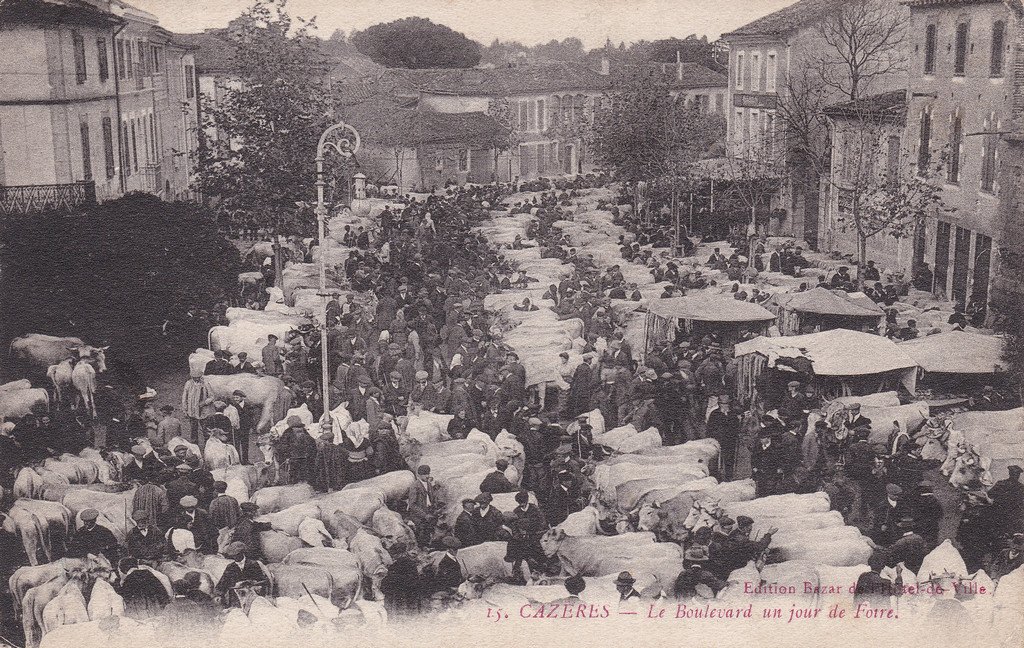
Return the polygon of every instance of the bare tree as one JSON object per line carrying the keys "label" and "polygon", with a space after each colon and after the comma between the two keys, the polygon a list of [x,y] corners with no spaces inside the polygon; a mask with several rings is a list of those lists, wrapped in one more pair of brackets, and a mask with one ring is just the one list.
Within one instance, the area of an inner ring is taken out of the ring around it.
{"label": "bare tree", "polygon": [[891,0],[851,0],[843,3],[835,10],[827,14],[817,27],[818,34],[826,46],[818,50],[814,66],[826,88],[854,101],[870,91],[874,82],[892,78],[906,70],[906,58],[904,44],[908,13],[905,7]]}

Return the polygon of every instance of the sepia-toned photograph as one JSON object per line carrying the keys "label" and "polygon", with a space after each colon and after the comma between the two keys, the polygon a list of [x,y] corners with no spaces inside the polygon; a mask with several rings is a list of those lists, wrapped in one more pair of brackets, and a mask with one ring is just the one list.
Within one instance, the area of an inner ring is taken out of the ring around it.
{"label": "sepia-toned photograph", "polygon": [[263,648],[775,646],[1024,646],[1024,1],[1020,0],[16,0],[0,0],[0,648]]}

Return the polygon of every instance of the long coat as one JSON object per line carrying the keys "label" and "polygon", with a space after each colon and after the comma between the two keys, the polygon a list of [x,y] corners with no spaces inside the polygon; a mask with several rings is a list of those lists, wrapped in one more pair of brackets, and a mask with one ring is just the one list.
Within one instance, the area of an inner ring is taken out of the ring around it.
{"label": "long coat", "polygon": [[588,363],[584,362],[577,367],[574,373],[569,392],[567,403],[567,414],[571,417],[575,417],[589,410],[593,392],[594,372]]}

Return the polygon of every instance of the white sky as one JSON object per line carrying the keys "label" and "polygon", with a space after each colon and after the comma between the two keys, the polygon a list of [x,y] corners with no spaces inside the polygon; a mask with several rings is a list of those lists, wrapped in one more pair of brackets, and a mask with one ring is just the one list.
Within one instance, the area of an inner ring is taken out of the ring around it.
{"label": "white sky", "polygon": [[[791,4],[796,0],[566,0],[289,0],[288,6],[291,16],[317,17],[321,35],[326,38],[337,28],[350,32],[378,23],[413,16],[424,17],[449,26],[486,45],[496,38],[519,41],[529,45],[572,36],[579,37],[587,48],[599,47],[609,36],[614,43],[688,36],[692,32],[712,39],[755,18]],[[209,27],[222,27],[250,4],[249,0],[127,0],[131,4],[157,15],[163,27],[178,32],[196,32]]]}

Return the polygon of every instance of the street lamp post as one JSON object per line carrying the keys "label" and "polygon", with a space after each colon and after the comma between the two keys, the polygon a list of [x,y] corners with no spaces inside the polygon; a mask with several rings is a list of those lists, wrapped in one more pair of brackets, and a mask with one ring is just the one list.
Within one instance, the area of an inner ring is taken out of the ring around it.
{"label": "street lamp post", "polygon": [[324,156],[326,149],[331,149],[344,158],[349,159],[360,149],[360,138],[358,130],[342,121],[324,130],[317,147],[316,164],[316,174],[317,202],[315,210],[318,224],[319,258],[319,291],[322,298],[321,357],[322,402],[325,417],[330,410],[329,389],[328,332],[327,307],[329,297],[326,282],[326,218],[328,211],[325,203]]}

